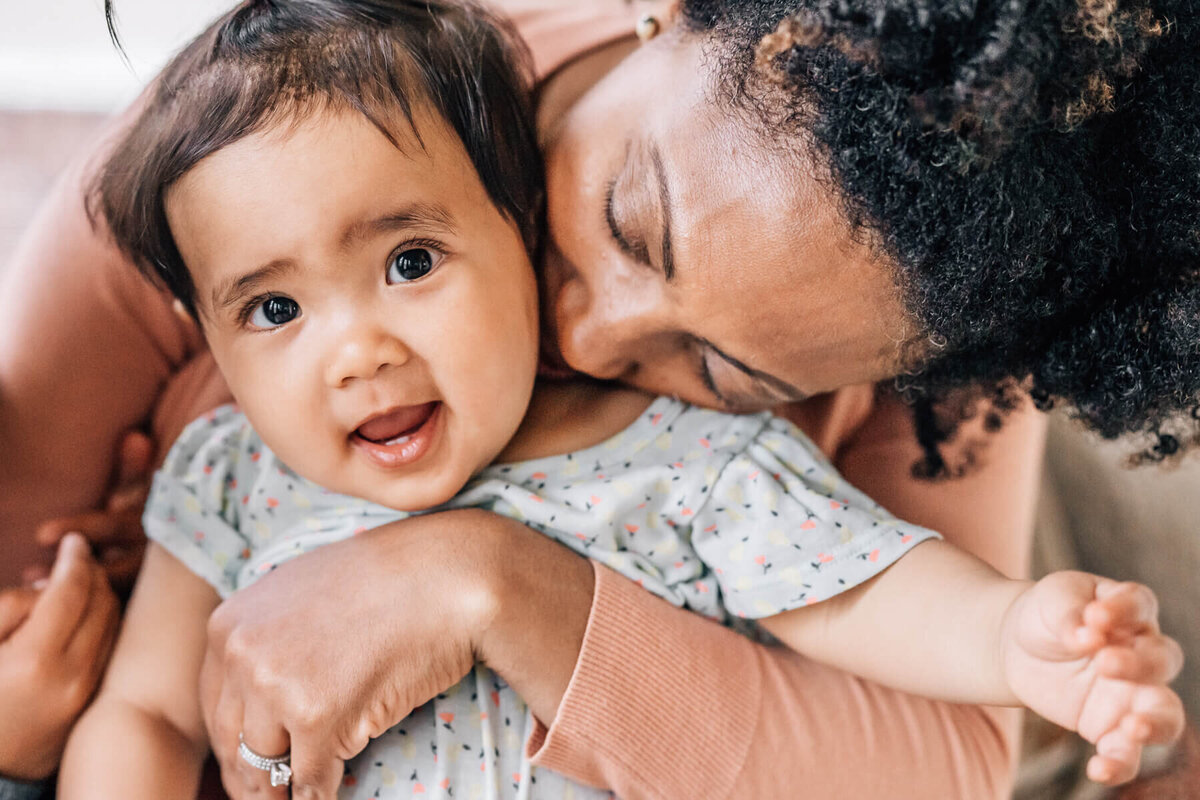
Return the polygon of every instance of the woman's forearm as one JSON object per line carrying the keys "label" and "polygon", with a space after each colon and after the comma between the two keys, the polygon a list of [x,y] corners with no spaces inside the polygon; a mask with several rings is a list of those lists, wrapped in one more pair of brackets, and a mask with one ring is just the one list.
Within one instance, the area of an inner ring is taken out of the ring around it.
{"label": "woman's forearm", "polygon": [[694,613],[671,606],[603,567],[597,567],[594,602],[579,660],[553,723],[528,743],[537,763],[586,783],[606,787],[625,798],[667,798],[782,797],[789,796],[984,800],[1008,797],[1016,737],[1017,712],[937,702],[890,690],[817,663],[782,648],[763,646]]}
{"label": "woman's forearm", "polygon": [[816,797],[959,798],[977,800],[1007,797],[1016,732],[1014,712],[939,702],[884,688],[777,647],[764,646],[695,613],[672,606],[624,578],[511,521],[475,512],[474,523],[492,535],[494,558],[519,553],[484,570],[499,576],[486,595],[494,599],[490,621],[479,641],[479,655],[514,687],[544,724],[527,745],[535,763],[626,798],[662,797],[794,796],[799,790]]}
{"label": "woman's forearm", "polygon": [[226,393],[219,381],[215,392],[195,381],[172,390],[173,374],[204,346],[196,328],[178,321],[165,294],[149,284],[109,239],[105,227],[93,227],[85,212],[84,195],[93,167],[136,107],[108,125],[93,147],[59,181],[22,238],[12,260],[0,270],[0,438],[5,454],[0,460],[0,541],[6,557],[0,560],[0,585],[19,582],[21,569],[41,556],[32,539],[35,526],[50,518],[87,511],[101,504],[110,477],[118,443],[130,429],[158,416],[165,392],[169,406],[186,408],[186,414],[167,408],[167,434],[180,432],[174,418],[206,412]]}
{"label": "woman's forearm", "polygon": [[494,615],[479,641],[479,658],[500,675],[513,687],[540,720],[553,719],[570,681],[583,642],[593,598],[593,569],[588,561],[550,539],[508,518],[479,518],[482,524],[500,526],[512,540],[512,546],[491,550],[498,561],[486,573],[499,577],[490,595],[495,598]]}

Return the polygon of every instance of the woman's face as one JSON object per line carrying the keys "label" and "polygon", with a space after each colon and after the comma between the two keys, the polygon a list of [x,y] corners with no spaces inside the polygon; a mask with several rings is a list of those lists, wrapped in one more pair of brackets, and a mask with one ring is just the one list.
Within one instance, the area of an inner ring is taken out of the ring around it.
{"label": "woman's face", "polygon": [[767,146],[750,118],[733,114],[710,101],[715,82],[698,37],[668,32],[634,52],[577,102],[547,137],[549,238],[544,275],[545,325],[567,364],[583,372],[706,405],[742,410],[761,409],[851,384],[884,379],[900,370],[901,345],[915,333],[888,264],[854,236],[816,162],[806,153],[782,155]]}

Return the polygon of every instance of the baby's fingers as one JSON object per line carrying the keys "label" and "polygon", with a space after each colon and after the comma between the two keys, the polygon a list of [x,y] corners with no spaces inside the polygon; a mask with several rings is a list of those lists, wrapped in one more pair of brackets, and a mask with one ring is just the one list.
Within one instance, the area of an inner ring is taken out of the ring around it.
{"label": "baby's fingers", "polygon": [[1093,781],[1107,785],[1115,785],[1128,782],[1136,777],[1142,754],[1142,744],[1129,739],[1119,728],[1104,735],[1097,743],[1097,753],[1087,763],[1087,776]]}
{"label": "baby's fingers", "polygon": [[1172,638],[1158,634],[1137,636],[1130,644],[1106,647],[1096,655],[1097,672],[1104,677],[1142,684],[1165,684],[1171,682],[1180,672],[1184,659],[1182,649]]}
{"label": "baby's fingers", "polygon": [[1175,741],[1182,735],[1185,725],[1185,712],[1181,701],[1176,693],[1165,687],[1145,687],[1137,691],[1133,698],[1130,711],[1121,722],[1120,728],[1127,737],[1146,744],[1167,744]]}
{"label": "baby's fingers", "polygon": [[1090,628],[1111,633],[1130,635],[1146,630],[1158,631],[1158,602],[1153,592],[1143,585],[1131,582],[1119,583],[1103,581],[1097,587],[1095,600],[1088,604],[1084,610],[1084,624]]}

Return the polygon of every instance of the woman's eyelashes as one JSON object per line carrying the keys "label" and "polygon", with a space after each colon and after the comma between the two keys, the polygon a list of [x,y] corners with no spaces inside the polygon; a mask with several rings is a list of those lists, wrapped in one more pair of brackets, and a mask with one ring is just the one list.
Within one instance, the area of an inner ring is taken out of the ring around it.
{"label": "woman's eyelashes", "polygon": [[758,410],[773,406],[785,401],[757,378],[748,374],[736,365],[732,364],[718,352],[705,347],[701,352],[700,365],[700,378],[704,385],[718,402],[725,408],[736,411]]}
{"label": "woman's eyelashes", "polygon": [[631,258],[640,263],[647,265],[651,265],[649,249],[645,242],[644,237],[632,236],[626,233],[626,228],[618,219],[616,203],[614,198],[620,178],[619,174],[610,180],[607,184],[604,196],[604,209],[605,221],[611,235],[622,251]]}
{"label": "woman's eyelashes", "polygon": [[394,253],[388,260],[386,277],[389,284],[399,284],[412,282],[425,277],[435,270],[446,256],[431,245],[417,245],[409,244]]}

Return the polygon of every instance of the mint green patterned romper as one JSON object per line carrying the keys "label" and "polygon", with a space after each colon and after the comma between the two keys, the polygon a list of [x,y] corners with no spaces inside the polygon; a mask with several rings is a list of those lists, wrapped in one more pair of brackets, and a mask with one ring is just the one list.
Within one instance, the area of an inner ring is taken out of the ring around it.
{"label": "mint green patterned romper", "polygon": [[[660,397],[627,429],[598,445],[575,453],[485,468],[445,508],[479,507],[522,521],[583,555],[604,564],[670,602],[753,634],[753,620],[826,599],[873,577],[934,532],[897,520],[841,478],[817,448],[794,425],[766,414],[735,417]],[[324,490],[294,473],[267,449],[236,406],[226,406],[192,423],[179,438],[155,480],[145,516],[146,533],[226,597],[296,555],[404,517],[404,513]],[[499,676],[478,664],[471,674],[375,740],[347,766],[339,798],[594,798],[610,796],[530,764],[525,745],[535,725],[529,710]]]}

